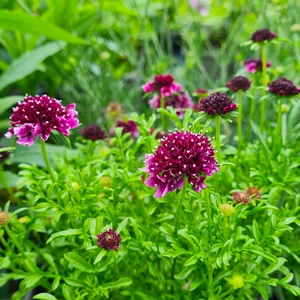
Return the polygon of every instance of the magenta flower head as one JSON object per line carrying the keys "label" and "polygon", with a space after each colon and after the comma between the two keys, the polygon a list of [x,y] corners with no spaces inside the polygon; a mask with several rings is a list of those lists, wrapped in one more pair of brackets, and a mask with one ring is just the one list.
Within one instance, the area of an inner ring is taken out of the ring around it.
{"label": "magenta flower head", "polygon": [[84,139],[89,139],[93,141],[105,139],[106,137],[105,131],[101,129],[98,125],[92,124],[85,127],[85,128],[80,131]]}
{"label": "magenta flower head", "polygon": [[226,84],[226,87],[230,88],[232,91],[236,92],[239,90],[247,91],[250,87],[251,85],[251,81],[246,78],[247,77],[242,76],[238,76],[236,77],[235,77]]}
{"label": "magenta flower head", "polygon": [[77,112],[75,109],[75,104],[70,104],[65,107],[61,106],[61,101],[57,100],[46,95],[38,96],[28,96],[26,95],[23,102],[19,102],[18,106],[13,109],[13,113],[10,118],[10,123],[12,127],[8,129],[8,131],[5,135],[8,139],[15,135],[18,138],[17,143],[22,145],[26,145],[30,146],[34,144],[35,138],[39,135],[42,140],[45,141],[49,138],[52,130],[56,130],[65,136],[69,136],[69,130],[77,127],[80,125],[77,116]]}
{"label": "magenta flower head", "polygon": [[254,42],[258,42],[258,43],[271,40],[277,37],[277,34],[271,32],[269,29],[265,28],[264,29],[260,29],[256,31],[252,34],[251,39]]}
{"label": "magenta flower head", "polygon": [[116,233],[117,232],[112,229],[110,229],[98,235],[97,234],[98,240],[98,246],[107,250],[112,250],[110,249],[117,250],[118,251],[121,240],[120,234]]}
{"label": "magenta flower head", "polygon": [[218,171],[217,163],[214,157],[214,150],[211,146],[210,141],[205,135],[188,132],[175,132],[162,139],[160,145],[154,153],[150,154],[146,154],[145,161],[146,166],[143,171],[148,172],[150,176],[145,183],[148,186],[157,189],[154,195],[157,199],[163,197],[169,192],[176,190],[180,190],[183,186],[184,178],[192,185],[195,191],[199,192],[206,187],[204,181],[206,176],[210,176]]}
{"label": "magenta flower head", "polygon": [[205,112],[210,115],[214,116],[215,115],[224,115],[231,112],[236,110],[237,109],[237,105],[232,102],[232,101],[226,94],[216,92],[218,93],[213,93],[206,98],[201,99],[200,103],[199,104],[199,110]]}
{"label": "magenta flower head", "polygon": [[[258,71],[262,71],[262,60],[259,58],[250,58],[245,60],[244,59],[244,64],[246,71],[246,72],[250,73],[254,73]],[[271,66],[271,64],[270,62],[266,62],[266,66],[267,68]]]}
{"label": "magenta flower head", "polygon": [[[165,108],[169,106],[173,107],[177,112],[178,117],[182,118],[184,114],[184,109],[193,107],[193,104],[191,99],[188,93],[183,91],[180,91],[176,93],[171,95],[164,98],[164,106]],[[159,96],[154,96],[149,102],[150,107],[157,109],[160,108],[161,104],[161,100]]]}
{"label": "magenta flower head", "polygon": [[291,96],[296,95],[300,93],[300,89],[295,86],[291,81],[284,78],[280,78],[280,79],[274,81],[269,84],[269,89],[270,93],[279,95],[284,96]]}
{"label": "magenta flower head", "polygon": [[145,93],[158,93],[160,97],[161,96],[163,97],[167,97],[181,90],[181,86],[177,83],[174,82],[174,78],[170,75],[166,75],[159,75],[154,77],[154,81],[149,82],[143,85],[142,87]]}
{"label": "magenta flower head", "polygon": [[[139,129],[138,131],[137,124],[133,121],[132,120],[124,121],[118,120],[116,126],[117,127],[123,127],[122,134],[129,133],[130,133],[132,138],[136,138],[139,134]],[[110,131],[110,134],[113,135],[114,135],[114,131],[113,127]]]}

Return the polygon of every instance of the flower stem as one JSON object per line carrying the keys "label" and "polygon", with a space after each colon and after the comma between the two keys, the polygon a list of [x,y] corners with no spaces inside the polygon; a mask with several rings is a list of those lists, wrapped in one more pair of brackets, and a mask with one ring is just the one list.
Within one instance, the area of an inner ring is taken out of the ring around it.
{"label": "flower stem", "polygon": [[211,242],[212,238],[211,230],[212,226],[212,217],[211,204],[208,191],[207,192],[207,188],[205,189],[204,190],[204,196],[206,204],[207,219],[208,225],[208,239],[209,243]]}
{"label": "flower stem", "polygon": [[174,233],[175,237],[177,237],[177,233],[179,224],[179,219],[180,213],[184,198],[185,198],[187,185],[187,180],[185,177],[184,180],[183,186],[181,190],[181,193],[179,201],[177,207],[175,215],[175,224]]}
{"label": "flower stem", "polygon": [[[166,115],[162,113],[161,116],[162,125],[162,129],[163,131],[167,131],[168,129],[168,119]],[[160,108],[165,108],[165,103],[164,99],[165,101],[164,97],[160,96]]]}
{"label": "flower stem", "polygon": [[284,113],[282,115],[282,129],[281,133],[282,137],[282,145],[285,145],[286,144],[287,136],[287,115],[288,114]]}
{"label": "flower stem", "polygon": [[8,183],[6,179],[6,177],[4,171],[3,165],[4,164],[0,163],[0,180],[3,185],[7,191],[10,197],[19,205],[21,205],[21,203],[20,201],[15,195]]}
{"label": "flower stem", "polygon": [[254,118],[255,108],[255,93],[256,89],[254,87],[255,81],[253,78],[252,84],[252,88],[251,93],[252,91],[252,98],[250,100],[250,106],[249,119],[247,131],[246,137],[247,135],[247,142],[251,141],[250,140],[251,130],[251,120],[252,122]]}
{"label": "flower stem", "polygon": [[56,181],[56,179],[54,175],[53,170],[50,163],[46,148],[46,144],[41,138],[40,140],[41,148],[44,160],[48,171],[53,182],[54,184]]}
{"label": "flower stem", "polygon": [[243,107],[242,95],[242,90],[238,90],[238,95],[237,93],[238,101],[238,113],[239,111],[238,119],[238,150],[240,153],[240,149],[241,151],[243,141],[242,140],[242,111]]}
{"label": "flower stem", "polygon": [[279,148],[280,148],[282,139],[281,137],[282,131],[282,97],[279,97],[278,101],[277,116],[277,121],[276,136],[274,137],[273,152],[273,157],[275,157],[276,153],[276,149]]}
{"label": "flower stem", "polygon": [[209,265],[207,265],[208,275],[208,296],[209,296],[208,300],[213,300],[215,299],[214,290],[213,274],[213,270],[211,266]]}
{"label": "flower stem", "polygon": [[[221,122],[221,118],[218,114],[215,118],[216,122],[215,127],[216,125],[216,153],[217,163],[220,164],[221,162],[221,154],[220,147],[221,149],[220,138]],[[219,178],[220,175],[218,174],[216,174],[215,185],[215,189],[218,190]]]}
{"label": "flower stem", "polygon": [[115,251],[114,250],[112,254],[113,256],[115,268],[115,271],[118,279],[120,277],[118,264],[117,257],[117,252]]}
{"label": "flower stem", "polygon": [[[267,86],[267,82],[266,65],[266,55],[265,46],[262,42],[261,46],[261,50],[262,68],[262,84],[264,87]],[[264,98],[260,103],[260,127],[261,131],[263,131],[265,127],[265,115],[266,103]],[[265,96],[265,92],[266,91],[262,90],[261,95],[262,97]]]}

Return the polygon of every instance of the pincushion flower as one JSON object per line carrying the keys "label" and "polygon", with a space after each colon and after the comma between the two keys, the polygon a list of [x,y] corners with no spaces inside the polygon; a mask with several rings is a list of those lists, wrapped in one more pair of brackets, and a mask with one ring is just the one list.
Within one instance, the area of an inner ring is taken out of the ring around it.
{"label": "pincushion flower", "polygon": [[279,95],[284,96],[291,96],[296,95],[300,93],[300,89],[295,86],[291,81],[284,78],[280,78],[280,79],[274,81],[269,84],[269,89],[270,93]]}
{"label": "pincushion flower", "polygon": [[277,34],[274,33],[269,30],[270,29],[265,28],[264,29],[260,29],[256,31],[252,34],[251,39],[254,42],[258,42],[258,43],[271,40],[277,37]]}
{"label": "pincushion flower", "polygon": [[231,112],[236,110],[238,106],[234,103],[232,101],[226,94],[220,93],[216,92],[218,93],[213,93],[207,97],[202,99],[201,100],[199,104],[199,110],[205,112],[210,115],[223,115]]}
{"label": "pincushion flower", "polygon": [[218,171],[217,163],[214,157],[214,150],[211,146],[210,141],[205,135],[188,132],[175,132],[162,139],[160,145],[154,153],[150,154],[146,154],[145,161],[146,166],[143,171],[148,172],[150,176],[145,183],[148,186],[157,189],[154,195],[157,199],[163,197],[169,192],[176,190],[180,190],[183,186],[184,178],[192,185],[195,191],[199,192],[206,187],[204,181],[206,176],[210,176]]}
{"label": "pincushion flower", "polygon": [[250,199],[248,193],[241,191],[237,191],[239,192],[235,192],[232,194],[232,198],[237,204],[241,203],[245,204],[245,205],[249,203]]}
{"label": "pincushion flower", "polygon": [[239,90],[247,91],[250,87],[251,85],[251,81],[246,78],[247,77],[242,76],[238,76],[236,77],[235,77],[226,84],[226,87],[230,88],[232,91],[236,92]]}
{"label": "pincushion flower", "polygon": [[104,139],[106,138],[106,136],[105,131],[101,129],[98,125],[94,124],[90,124],[80,131],[84,139],[89,139],[93,141]]}
{"label": "pincushion flower", "polygon": [[10,123],[13,128],[9,128],[5,136],[10,138],[15,135],[18,138],[17,143],[22,145],[26,145],[30,146],[34,144],[35,139],[38,135],[44,142],[48,139],[52,130],[56,130],[65,136],[69,136],[69,130],[77,127],[80,125],[77,116],[77,112],[75,109],[75,104],[70,104],[65,107],[61,105],[61,101],[57,100],[46,95],[38,96],[30,96],[26,95],[23,101],[19,103],[17,107],[13,109],[13,113],[10,118]]}
{"label": "pincushion flower", "polygon": [[[193,107],[193,104],[191,99],[188,93],[183,91],[180,91],[176,93],[171,95],[164,98],[164,108],[170,106],[176,109],[178,117],[183,117],[184,113],[184,109]],[[161,107],[161,100],[159,96],[155,96],[148,102],[150,106],[151,107],[157,109]]]}
{"label": "pincushion flower", "polygon": [[[262,71],[262,60],[259,58],[250,58],[245,60],[244,59],[244,64],[246,71],[246,72],[250,73],[254,73],[258,71]],[[270,62],[266,62],[266,66],[267,68],[271,66],[271,64]]]}
{"label": "pincushion flower", "polygon": [[[139,130],[138,130],[136,122],[132,121],[133,120],[124,121],[118,120],[116,126],[117,127],[123,127],[122,134],[129,133],[130,133],[132,138],[134,138],[138,136],[139,134]],[[110,134],[112,135],[114,134],[114,130],[113,127],[110,131]]]}
{"label": "pincushion flower", "polygon": [[181,90],[182,89],[179,83],[174,82],[174,78],[170,75],[169,74],[167,75],[159,75],[154,77],[154,81],[149,82],[143,85],[142,87],[145,93],[157,93],[161,96],[163,97],[167,97]]}
{"label": "pincushion flower", "polygon": [[97,234],[98,240],[98,246],[107,250],[112,250],[110,249],[117,250],[118,251],[121,240],[120,234],[118,234],[115,230],[111,229],[108,230],[98,235]]}

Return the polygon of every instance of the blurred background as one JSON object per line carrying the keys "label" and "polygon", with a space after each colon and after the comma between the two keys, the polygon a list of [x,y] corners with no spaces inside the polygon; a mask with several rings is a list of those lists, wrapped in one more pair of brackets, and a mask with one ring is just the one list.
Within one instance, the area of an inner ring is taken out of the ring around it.
{"label": "blurred background", "polygon": [[[157,74],[169,73],[191,93],[198,88],[212,90],[224,86],[229,79],[237,74],[241,75],[245,73],[243,59],[251,57],[260,57],[259,50],[242,44],[248,41],[255,30],[265,27],[278,34],[281,42],[274,42],[267,47],[267,60],[273,63],[269,75],[271,79],[283,76],[299,85],[299,79],[296,75],[300,70],[300,23],[299,18],[300,2],[296,0],[219,0],[50,0],[0,0],[0,97],[5,99],[0,104],[2,116],[0,124],[0,130],[6,131],[12,105],[26,94],[45,94],[63,100],[63,104],[75,102],[83,125],[93,123],[104,125],[105,121],[104,115],[108,104],[112,101],[121,103],[126,111],[149,112],[150,108],[143,96],[141,85]],[[19,96],[6,98],[13,95]]]}

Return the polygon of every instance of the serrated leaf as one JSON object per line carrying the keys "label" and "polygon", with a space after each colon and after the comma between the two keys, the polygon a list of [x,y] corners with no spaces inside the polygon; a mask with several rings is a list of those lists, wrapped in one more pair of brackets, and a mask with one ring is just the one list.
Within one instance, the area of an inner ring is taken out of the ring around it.
{"label": "serrated leaf", "polygon": [[57,232],[51,235],[49,239],[47,240],[46,244],[47,244],[53,241],[54,239],[63,237],[79,235],[82,234],[82,230],[80,229],[68,229],[68,230]]}
{"label": "serrated leaf", "polygon": [[34,299],[49,300],[59,300],[56,297],[48,293],[40,293],[36,295],[32,298]]}
{"label": "serrated leaf", "polygon": [[79,269],[84,272],[91,273],[95,272],[93,266],[88,263],[87,261],[77,254],[73,252],[69,252],[64,255],[65,259],[69,262],[69,264],[75,268]]}

